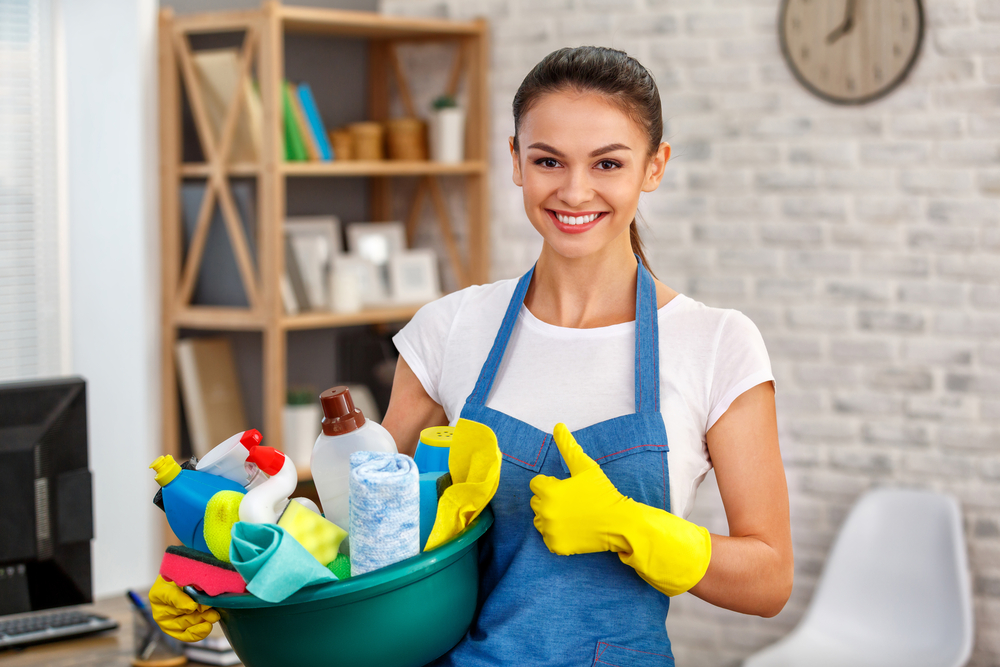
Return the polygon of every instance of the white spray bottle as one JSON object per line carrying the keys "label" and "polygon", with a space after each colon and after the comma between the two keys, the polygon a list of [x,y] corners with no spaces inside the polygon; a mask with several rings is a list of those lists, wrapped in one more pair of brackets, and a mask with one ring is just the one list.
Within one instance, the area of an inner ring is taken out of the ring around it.
{"label": "white spray bottle", "polygon": [[361,410],[355,407],[347,386],[338,386],[324,391],[319,397],[324,414],[322,429],[313,448],[311,459],[311,471],[325,517],[336,525],[343,527],[349,525],[349,490],[350,456],[354,451],[369,451],[397,453],[397,447],[391,435],[383,427],[371,420],[365,418]]}
{"label": "white spray bottle", "polygon": [[251,429],[236,434],[216,446],[197,462],[196,470],[227,478],[240,484],[249,490],[257,486],[268,478],[266,474],[262,474],[258,467],[252,463],[247,462],[249,452],[262,443],[262,434],[257,429]]}

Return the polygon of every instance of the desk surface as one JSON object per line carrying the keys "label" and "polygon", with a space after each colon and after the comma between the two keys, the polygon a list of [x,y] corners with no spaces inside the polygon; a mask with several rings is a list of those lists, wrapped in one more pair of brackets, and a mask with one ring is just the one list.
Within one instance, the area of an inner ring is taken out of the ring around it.
{"label": "desk surface", "polygon": [[0,652],[0,667],[130,667],[133,648],[133,627],[130,606],[124,596],[117,596],[81,607],[82,611],[91,611],[114,619],[120,624],[117,630],[76,639],[32,646],[22,649],[11,649]]}

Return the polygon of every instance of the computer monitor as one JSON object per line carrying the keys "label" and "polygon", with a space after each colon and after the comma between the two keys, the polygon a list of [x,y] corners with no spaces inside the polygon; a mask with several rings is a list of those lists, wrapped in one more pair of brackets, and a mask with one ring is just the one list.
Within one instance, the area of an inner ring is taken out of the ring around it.
{"label": "computer monitor", "polygon": [[93,535],[92,480],[88,464],[88,448],[85,381],[74,377],[0,384],[0,615],[92,602],[91,541]]}

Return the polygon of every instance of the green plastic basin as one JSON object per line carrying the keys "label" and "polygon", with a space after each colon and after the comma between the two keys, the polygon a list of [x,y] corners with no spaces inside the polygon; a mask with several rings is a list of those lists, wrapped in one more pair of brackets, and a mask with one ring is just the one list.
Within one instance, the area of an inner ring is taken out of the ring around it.
{"label": "green plastic basin", "polygon": [[341,665],[356,667],[420,667],[443,655],[460,641],[473,621],[478,595],[478,541],[495,520],[488,505],[469,527],[447,544],[377,571],[300,590],[281,603],[271,604],[249,594],[210,596],[186,588],[196,601],[218,609],[223,629],[238,656],[247,667],[331,667]]}

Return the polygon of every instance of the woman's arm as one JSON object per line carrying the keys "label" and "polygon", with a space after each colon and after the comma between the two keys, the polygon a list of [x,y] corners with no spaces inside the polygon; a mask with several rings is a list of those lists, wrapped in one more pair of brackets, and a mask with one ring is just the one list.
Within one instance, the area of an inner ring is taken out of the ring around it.
{"label": "woman's arm", "polygon": [[764,382],[738,397],[707,433],[707,442],[728,520],[730,536],[712,535],[712,555],[706,575],[690,592],[712,604],[735,611],[769,617],[776,615],[787,602],[792,589],[793,565],[787,487],[778,443],[773,384]]}
{"label": "woman's arm", "polygon": [[393,436],[399,452],[410,456],[414,455],[421,430],[432,426],[447,425],[448,420],[444,409],[429,396],[416,376],[406,363],[402,356],[398,357],[390,400],[382,425]]}

